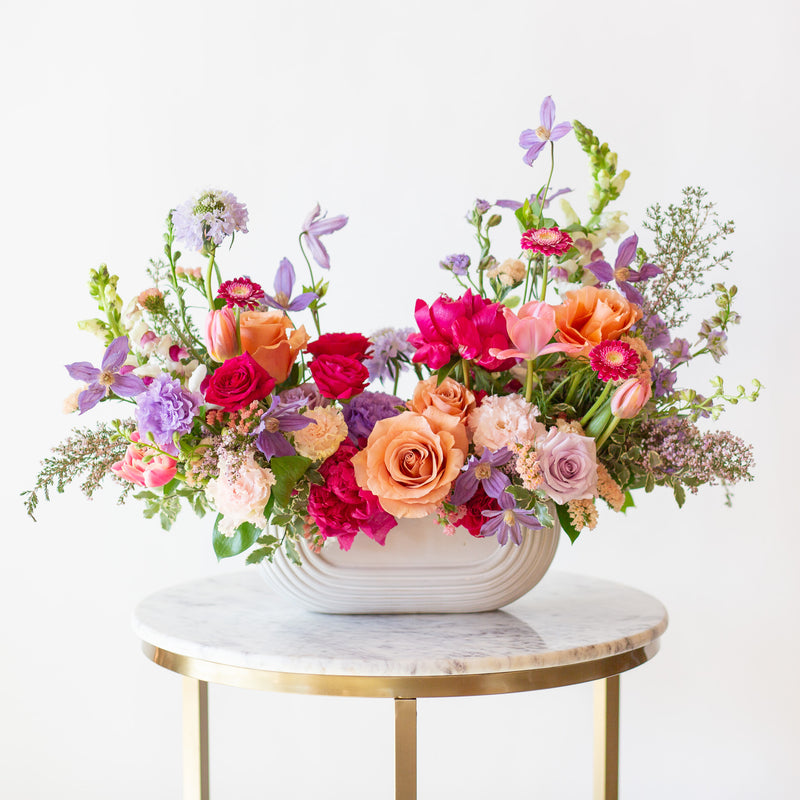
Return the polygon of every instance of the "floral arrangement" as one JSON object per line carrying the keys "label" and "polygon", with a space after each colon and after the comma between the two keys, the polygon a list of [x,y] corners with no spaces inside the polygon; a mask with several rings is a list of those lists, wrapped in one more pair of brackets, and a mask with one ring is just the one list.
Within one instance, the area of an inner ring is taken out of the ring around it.
{"label": "floral arrangement", "polygon": [[[519,544],[530,531],[553,525],[553,510],[571,540],[596,525],[600,501],[618,513],[633,505],[633,491],[669,486],[679,504],[700,485],[751,480],[752,449],[731,433],[700,430],[700,418],[717,418],[725,404],[756,398],[760,384],[729,394],[717,378],[708,397],[682,385],[681,374],[698,357],[723,358],[730,327],[740,321],[732,306],[737,289],[712,280],[712,274],[727,267],[732,255],[720,249],[734,226],[719,220],[703,189],[687,187],[679,204],[650,207],[641,228],[650,236],[646,250],[619,211],[610,211],[630,173],[617,170],[617,156],[579,121],[555,123],[555,105],[549,96],[541,104],[539,126],[520,135],[524,163],[535,168],[549,155],[549,175],[538,191],[522,201],[477,201],[466,217],[478,244],[478,254],[450,254],[438,264],[460,285],[456,295],[416,300],[413,329],[322,333],[320,318],[329,289],[330,258],[324,239],[347,225],[347,216],[326,216],[317,204],[302,226],[298,246],[310,278],[296,293],[297,275],[288,258],[279,262],[271,294],[249,276],[223,280],[218,259],[223,241],[247,233],[248,211],[230,192],[207,191],[169,212],[163,257],[150,263],[148,287],[125,305],[117,290],[118,279],[103,266],[91,272],[90,289],[102,316],[80,324],[103,339],[105,350],[98,362],[77,361],[66,368],[80,384],[67,405],[82,416],[101,403],[123,403],[129,418],[77,430],[48,457],[26,501],[31,516],[40,498],[82,476],[82,490],[90,497],[107,476],[144,504],[144,514],[169,528],[184,503],[201,516],[214,510],[213,545],[219,558],[245,553],[250,564],[272,556],[281,546],[295,562],[301,537],[315,549],[331,538],[347,551],[358,534],[383,544],[400,518],[436,515],[445,535],[462,526],[473,536]],[[551,190],[556,142],[572,132],[589,158],[592,177],[589,218],[581,220],[563,195],[571,189]],[[495,258],[491,236],[506,214],[519,224],[519,250]],[[687,307],[713,296],[714,313],[692,329]],[[208,259],[203,269],[183,267],[177,242]],[[417,379],[409,399],[396,396],[403,372]],[[208,307],[198,316],[196,301]]]}

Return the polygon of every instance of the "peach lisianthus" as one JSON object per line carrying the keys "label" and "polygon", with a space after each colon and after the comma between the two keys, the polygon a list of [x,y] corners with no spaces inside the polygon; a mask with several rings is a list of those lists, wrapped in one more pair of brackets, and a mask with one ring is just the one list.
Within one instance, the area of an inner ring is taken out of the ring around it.
{"label": "peach lisianthus", "polygon": [[240,333],[242,349],[250,354],[268,374],[280,383],[286,380],[300,351],[305,348],[310,338],[303,325],[295,329],[287,315],[280,312],[245,311],[240,314]]}
{"label": "peach lisianthus", "polygon": [[380,420],[375,426],[364,449],[352,458],[357,484],[377,496],[383,509],[396,517],[420,518],[435,512],[437,507],[447,496],[465,461],[467,448],[466,434],[461,424],[448,428],[440,428],[435,421],[412,411],[407,411],[397,416]]}
{"label": "peach lisianthus", "polygon": [[565,293],[562,304],[555,306],[555,318],[558,329],[555,339],[568,346],[567,353],[572,356],[587,355],[590,350],[602,341],[618,339],[624,334],[642,317],[642,311],[640,307],[630,302],[622,295],[614,290],[602,289],[592,286],[585,286],[580,289]]}
{"label": "peach lisianthus", "polygon": [[416,385],[411,399],[408,404],[408,409],[448,427],[451,423],[443,421],[443,417],[454,417],[460,422],[465,423],[470,413],[476,406],[476,400],[474,394],[462,384],[448,377],[438,385],[438,376],[433,375]]}

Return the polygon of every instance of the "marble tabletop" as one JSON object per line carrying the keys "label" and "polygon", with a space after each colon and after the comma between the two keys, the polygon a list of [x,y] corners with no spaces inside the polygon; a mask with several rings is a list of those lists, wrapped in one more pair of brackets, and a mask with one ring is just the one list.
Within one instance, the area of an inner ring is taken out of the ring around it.
{"label": "marble tabletop", "polygon": [[147,644],[187,657],[248,669],[317,675],[406,676],[470,674],[537,669],[586,662],[636,650],[656,641],[667,627],[667,612],[658,600],[636,589],[596,578],[550,572],[529,594],[499,611],[468,614],[324,615],[297,609],[271,592],[258,570],[252,568],[193,581],[162,590],[143,600],[133,612],[133,630]]}

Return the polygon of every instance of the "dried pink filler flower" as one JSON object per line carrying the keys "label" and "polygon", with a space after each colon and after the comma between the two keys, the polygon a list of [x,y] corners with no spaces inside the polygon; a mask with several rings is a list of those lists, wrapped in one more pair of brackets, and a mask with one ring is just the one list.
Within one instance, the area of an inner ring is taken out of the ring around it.
{"label": "dried pink filler flower", "polygon": [[541,253],[546,256],[561,255],[567,252],[573,246],[573,240],[569,234],[555,227],[528,230],[522,235],[521,246],[524,250]]}
{"label": "dried pink filler flower", "polygon": [[591,367],[598,373],[598,377],[603,381],[627,379],[635,374],[640,364],[640,358],[634,348],[624,342],[612,340],[604,340],[590,351],[589,358]]}
{"label": "dried pink filler flower", "polygon": [[242,277],[226,281],[221,284],[218,291],[218,297],[226,301],[227,305],[254,310],[261,304],[261,301],[264,297],[264,291],[260,285],[245,277]]}

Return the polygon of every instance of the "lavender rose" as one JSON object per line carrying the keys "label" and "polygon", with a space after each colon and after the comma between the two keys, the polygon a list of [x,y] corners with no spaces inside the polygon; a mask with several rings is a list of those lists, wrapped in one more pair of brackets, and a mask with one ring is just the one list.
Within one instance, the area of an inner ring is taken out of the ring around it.
{"label": "lavender rose", "polygon": [[544,490],[557,504],[563,504],[571,500],[593,498],[596,494],[597,478],[596,445],[594,438],[559,430],[553,426],[546,436],[537,439],[536,450],[542,477]]}

